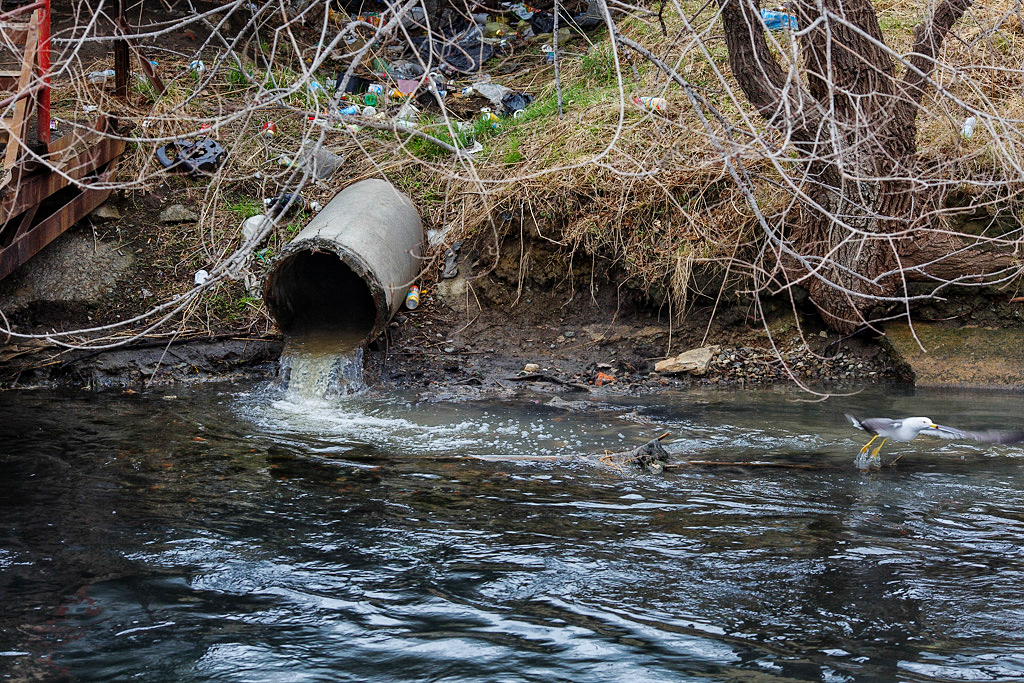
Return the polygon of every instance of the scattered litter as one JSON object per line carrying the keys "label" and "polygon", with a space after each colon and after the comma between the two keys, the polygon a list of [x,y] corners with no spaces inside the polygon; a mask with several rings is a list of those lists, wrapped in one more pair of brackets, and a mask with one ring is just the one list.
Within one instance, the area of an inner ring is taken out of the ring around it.
{"label": "scattered litter", "polygon": [[305,203],[301,196],[295,193],[282,193],[274,197],[264,199],[263,203],[268,215],[283,215],[299,209],[303,207]]}
{"label": "scattered litter", "polygon": [[276,135],[277,131],[276,125],[274,121],[267,121],[262,124],[261,129],[261,135],[266,138],[272,138]]}
{"label": "scattered litter", "polygon": [[203,61],[199,60],[193,60],[188,65],[190,70],[194,75],[198,76],[206,71],[206,67]]}
{"label": "scattered litter", "polygon": [[962,136],[965,138],[971,138],[973,134],[977,121],[976,117],[970,116],[965,119],[961,132]]}
{"label": "scattered litter", "polygon": [[770,30],[782,30],[786,29],[797,30],[797,21],[795,16],[782,12],[761,9],[760,13],[765,26]]}
{"label": "scattered litter", "polygon": [[500,108],[505,97],[513,92],[510,88],[498,84],[487,82],[473,84],[472,88],[478,93],[489,100],[495,108]]}
{"label": "scattered litter", "polygon": [[[298,163],[318,180],[324,180],[332,176],[344,164],[344,157],[334,153],[313,141],[307,141],[298,157]],[[292,164],[289,159],[288,165]]]}
{"label": "scattered litter", "polygon": [[481,109],[481,120],[489,122],[491,127],[494,129],[497,129],[500,123],[500,118],[489,109],[485,107],[486,108]]}
{"label": "scattered litter", "polygon": [[188,140],[176,140],[161,147],[156,150],[157,161],[167,170],[174,172],[183,171],[192,174],[208,174],[214,172],[220,165],[228,154],[219,143],[208,137],[194,141]]}
{"label": "scattered litter", "polygon": [[517,115],[527,107],[534,99],[529,94],[511,92],[502,98],[500,103],[503,115],[507,117]]}
{"label": "scattered litter", "polygon": [[533,16],[534,12],[533,10],[527,7],[522,3],[513,3],[503,2],[502,5],[506,10],[510,11],[521,20],[527,21]]}
{"label": "scattered litter", "polygon": [[461,149],[461,153],[468,155],[473,155],[483,150],[483,145],[475,139],[473,143],[470,147]]}
{"label": "scattered litter", "polygon": [[405,299],[405,305],[407,309],[412,310],[416,309],[420,302],[420,288],[416,285],[412,285]]}
{"label": "scattered litter", "polygon": [[397,115],[397,119],[401,121],[411,122],[415,122],[418,118],[420,111],[417,107],[410,102],[405,102],[398,111]]}
{"label": "scattered litter", "polygon": [[270,219],[265,214],[258,214],[248,218],[242,223],[241,228],[242,237],[244,242],[249,242],[255,239],[264,229]]}
{"label": "scattered litter", "polygon": [[201,286],[207,282],[210,277],[209,273],[205,269],[201,269],[195,273],[194,278],[194,284],[197,286]]}
{"label": "scattered litter", "polygon": [[445,259],[444,269],[442,273],[442,279],[451,279],[456,277],[458,273],[458,255],[464,242],[463,240],[458,240],[451,245],[445,252]]}
{"label": "scattered litter", "polygon": [[660,97],[641,96],[632,98],[634,103],[645,108],[645,109],[657,111],[666,111],[668,107],[668,103],[666,99]]}
{"label": "scattered litter", "polygon": [[116,71],[113,69],[108,69],[106,70],[90,72],[87,76],[88,82],[94,84],[102,84],[107,82],[116,76]]}

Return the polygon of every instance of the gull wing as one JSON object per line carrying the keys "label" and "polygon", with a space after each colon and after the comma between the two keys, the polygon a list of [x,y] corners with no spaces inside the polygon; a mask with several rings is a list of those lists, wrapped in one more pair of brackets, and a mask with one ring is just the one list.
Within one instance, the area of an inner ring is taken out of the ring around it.
{"label": "gull wing", "polygon": [[895,429],[899,429],[900,424],[900,420],[891,420],[888,418],[867,418],[863,420],[859,420],[851,415],[845,416],[855,428],[861,429],[870,434],[890,434]]}
{"label": "gull wing", "polygon": [[947,440],[968,439],[984,443],[1012,444],[1024,443],[1024,432],[991,430],[981,432],[961,430],[953,427],[937,424],[932,428],[922,430],[919,434],[934,436]]}

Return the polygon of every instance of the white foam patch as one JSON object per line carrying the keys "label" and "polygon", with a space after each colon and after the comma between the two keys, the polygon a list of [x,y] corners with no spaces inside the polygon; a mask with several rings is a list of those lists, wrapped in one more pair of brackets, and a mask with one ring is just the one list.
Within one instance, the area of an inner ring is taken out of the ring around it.
{"label": "white foam patch", "polygon": [[587,444],[593,426],[589,419],[581,418],[578,424],[559,423],[527,413],[520,418],[506,416],[460,404],[458,409],[431,404],[413,406],[400,401],[363,396],[329,399],[303,397],[289,394],[242,397],[242,412],[265,432],[294,437],[300,441],[309,436],[330,440],[340,447],[349,444],[372,444],[411,454],[462,454],[477,455],[502,454],[565,455],[579,453],[595,446]]}

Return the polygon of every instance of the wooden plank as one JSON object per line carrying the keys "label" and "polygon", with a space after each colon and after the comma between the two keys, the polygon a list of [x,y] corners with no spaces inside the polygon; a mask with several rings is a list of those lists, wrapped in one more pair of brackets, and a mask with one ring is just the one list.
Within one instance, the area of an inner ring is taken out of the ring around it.
{"label": "wooden plank", "polygon": [[[15,103],[14,120],[8,129],[9,135],[3,164],[4,178],[0,185],[10,182],[10,171],[13,167],[21,150],[21,146],[28,110],[29,98],[22,98]],[[18,85],[18,93],[26,89],[35,73],[36,51],[38,40],[38,32],[39,14],[38,10],[33,13],[28,32]]]}
{"label": "wooden plank", "polygon": [[2,34],[4,41],[10,44],[17,45],[24,45],[29,29],[29,22],[4,22],[0,24],[0,34]]}

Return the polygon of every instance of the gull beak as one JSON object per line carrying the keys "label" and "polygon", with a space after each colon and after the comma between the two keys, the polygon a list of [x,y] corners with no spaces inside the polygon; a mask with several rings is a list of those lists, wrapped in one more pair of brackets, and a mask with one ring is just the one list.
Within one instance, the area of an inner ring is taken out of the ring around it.
{"label": "gull beak", "polygon": [[933,424],[929,426],[932,428],[937,429],[940,427],[936,424]]}

